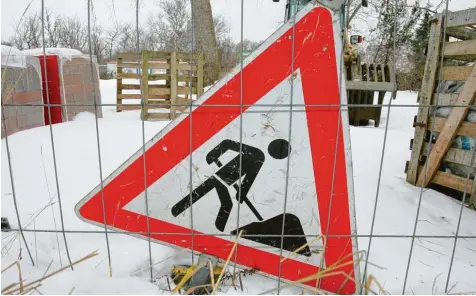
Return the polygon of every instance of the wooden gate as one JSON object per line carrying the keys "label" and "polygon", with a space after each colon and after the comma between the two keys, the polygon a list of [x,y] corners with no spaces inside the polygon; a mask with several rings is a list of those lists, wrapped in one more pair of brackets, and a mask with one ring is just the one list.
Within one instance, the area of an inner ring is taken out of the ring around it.
{"label": "wooden gate", "polygon": [[[370,120],[374,120],[374,126],[378,127],[380,122],[381,112],[384,96],[387,91],[392,91],[394,87],[392,69],[390,65],[361,63],[360,57],[354,62],[350,62],[346,64],[347,81],[346,81],[348,104],[353,106],[349,106],[349,123],[355,126],[368,125]],[[377,105],[374,105],[374,92],[378,91]],[[356,105],[363,105],[362,107],[354,106]]]}
{"label": "wooden gate", "polygon": [[[165,52],[144,51],[140,54],[128,53],[118,55],[117,60],[117,104],[116,111],[120,112],[124,110],[136,110],[141,109],[141,118],[145,120],[154,119],[170,120],[175,118],[178,112],[185,110],[190,104],[194,100],[203,93],[203,54],[199,53]],[[133,104],[123,101],[132,100]]]}
{"label": "wooden gate", "polygon": [[[407,181],[412,184],[425,187],[431,184],[435,184],[442,188],[447,188],[461,192],[466,192],[470,196],[470,203],[474,208],[476,201],[476,187],[474,183],[474,174],[476,167],[476,160],[471,145],[458,147],[454,138],[473,140],[473,147],[476,139],[476,122],[470,119],[468,111],[476,115],[475,97],[476,93],[476,65],[470,66],[476,59],[476,30],[472,27],[476,22],[476,8],[454,12],[449,12],[446,20],[443,14],[438,14],[432,22],[424,74],[419,99],[420,108],[413,124],[415,131],[414,138],[410,141],[411,158],[406,165]],[[440,73],[440,62],[443,55],[444,63]],[[445,21],[447,38],[443,39]],[[451,36],[458,41],[449,41]],[[448,88],[450,84],[457,87]],[[446,112],[442,112],[442,108],[446,108]],[[429,136],[433,130],[433,137]]]}

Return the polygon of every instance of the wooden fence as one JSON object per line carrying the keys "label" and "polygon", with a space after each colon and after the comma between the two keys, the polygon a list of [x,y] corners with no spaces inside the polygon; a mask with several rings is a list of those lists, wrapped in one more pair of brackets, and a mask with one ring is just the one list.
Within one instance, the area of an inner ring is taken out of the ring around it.
{"label": "wooden fence", "polygon": [[[167,120],[176,118],[178,112],[182,111],[190,105],[191,100],[198,98],[203,92],[203,54],[199,53],[163,52],[144,51],[140,54],[128,52],[117,56],[117,112],[141,109],[141,118],[145,120],[154,119],[162,119]],[[128,104],[122,100],[133,100],[134,105]]]}
{"label": "wooden fence", "polygon": [[[384,97],[386,92],[392,91],[394,86],[393,81],[392,68],[390,65],[361,63],[360,57],[354,62],[347,62],[346,67],[347,80],[346,83],[348,104],[357,105],[367,105],[362,107],[350,106],[348,110],[350,124],[355,126],[368,125],[370,119],[374,121],[374,126],[378,127],[380,122],[381,112]],[[373,105],[375,91],[378,91],[377,105]]]}
{"label": "wooden fence", "polygon": [[[425,187],[433,183],[445,190],[450,189],[454,191],[465,192],[470,196],[469,201],[474,209],[476,201],[476,187],[474,183],[474,176],[476,165],[476,160],[471,145],[458,147],[455,143],[455,138],[472,140],[476,140],[476,122],[470,119],[470,113],[476,115],[475,99],[476,91],[476,65],[471,66],[476,60],[476,30],[472,27],[476,22],[476,8],[461,11],[449,12],[446,20],[443,14],[438,14],[432,22],[422,87],[419,96],[420,107],[414,121],[415,134],[410,143],[411,158],[406,165],[407,181],[412,184]],[[444,63],[441,72],[442,82],[438,84],[440,76],[440,63],[443,55]],[[438,136],[430,139],[430,130]],[[443,39],[445,21],[447,38]],[[469,172],[470,180],[466,181]]]}

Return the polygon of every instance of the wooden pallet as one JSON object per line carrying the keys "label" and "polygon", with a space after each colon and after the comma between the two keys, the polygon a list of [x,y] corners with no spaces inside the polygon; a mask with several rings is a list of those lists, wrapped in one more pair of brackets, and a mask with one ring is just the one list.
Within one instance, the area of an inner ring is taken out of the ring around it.
{"label": "wooden pallet", "polygon": [[[469,201],[474,207],[476,203],[476,187],[473,180],[467,180],[467,176],[452,174],[446,172],[441,169],[445,163],[450,163],[454,166],[476,170],[476,160],[473,151],[460,149],[452,147],[453,141],[456,136],[476,137],[476,123],[465,121],[466,115],[470,108],[474,106],[476,93],[476,63],[472,66],[457,64],[476,61],[476,30],[472,27],[476,22],[476,8],[461,11],[449,12],[446,20],[443,14],[439,14],[432,20],[424,74],[419,99],[420,108],[413,124],[416,131],[409,147],[412,151],[411,158],[406,165],[407,182],[419,186],[428,187],[431,183],[462,192],[466,192],[470,196]],[[464,83],[459,92],[453,93],[439,93],[438,82],[441,74],[442,81],[460,81]],[[447,118],[437,117],[431,114],[437,108],[432,106],[441,106],[452,107]],[[436,140],[429,137],[432,131],[438,133]],[[443,39],[444,25],[445,21],[447,37]],[[440,64],[442,56],[444,61],[440,74]]]}
{"label": "wooden pallet", "polygon": [[[162,119],[167,120],[174,119],[177,115],[177,111],[184,111],[190,104],[191,100],[190,95],[193,94],[199,96],[203,93],[203,54],[199,53],[195,53],[192,60],[192,54],[180,52],[162,52],[144,51],[140,54],[134,53],[126,53],[117,56],[117,104],[116,111],[119,112],[126,110],[141,110],[141,118],[145,120],[154,119]],[[123,100],[136,100],[137,102],[132,105],[123,103]],[[125,83],[124,79],[134,79],[135,83]],[[152,110],[160,110],[160,113],[149,112]],[[141,74],[146,72],[146,76]]]}
{"label": "wooden pallet", "polygon": [[[356,126],[368,125],[370,119],[374,121],[374,126],[378,127],[380,122],[381,112],[384,97],[386,92],[392,91],[394,87],[392,69],[390,65],[360,63],[360,57],[357,61],[346,64],[347,79],[346,84],[348,104],[357,105],[368,105],[363,107],[349,106],[348,111],[350,124]],[[373,105],[375,91],[378,91],[377,105]]]}

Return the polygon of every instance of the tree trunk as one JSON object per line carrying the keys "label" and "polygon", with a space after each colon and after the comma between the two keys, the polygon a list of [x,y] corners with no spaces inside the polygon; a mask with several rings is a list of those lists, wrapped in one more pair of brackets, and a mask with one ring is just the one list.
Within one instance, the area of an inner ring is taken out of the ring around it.
{"label": "tree trunk", "polygon": [[196,51],[203,52],[205,57],[204,70],[204,80],[206,86],[212,84],[219,79],[220,73],[220,58],[217,46],[212,13],[210,2],[209,0],[192,0],[192,4],[194,33],[195,37]]}

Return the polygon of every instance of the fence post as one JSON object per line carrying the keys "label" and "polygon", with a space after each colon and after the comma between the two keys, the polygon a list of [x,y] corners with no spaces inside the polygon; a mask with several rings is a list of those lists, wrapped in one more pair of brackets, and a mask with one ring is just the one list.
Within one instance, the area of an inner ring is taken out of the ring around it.
{"label": "fence post", "polygon": [[204,54],[202,53],[200,53],[198,58],[197,71],[197,89],[196,94],[197,92],[197,98],[203,94],[203,86],[204,76],[203,78],[204,73],[203,69],[204,65]]}
{"label": "fence post", "polygon": [[142,65],[141,82],[142,88],[141,86],[142,101],[143,103],[141,107],[141,116],[142,120],[147,120],[148,118],[148,96],[149,98],[148,81],[149,76],[148,73],[148,65],[149,55],[150,57],[149,51],[144,50],[143,52],[142,50]]}
{"label": "fence post", "polygon": [[[442,16],[437,16],[437,21],[433,21],[431,25],[427,56],[421,89],[419,96],[419,104],[425,106],[430,105],[436,85],[437,76],[441,46],[442,32]],[[423,145],[428,123],[429,111],[429,107],[420,107],[418,111],[417,119],[413,141],[413,148],[407,172],[407,182],[415,185],[417,180],[419,167],[419,159]]]}
{"label": "fence post", "polygon": [[177,95],[177,53],[174,51],[175,52],[171,52],[170,67],[170,115],[170,119],[175,119],[177,106],[176,105],[177,99],[176,101]]}
{"label": "fence post", "polygon": [[122,57],[117,57],[116,62],[116,81],[117,81],[116,85],[117,91],[116,108],[116,112],[120,112],[123,110],[120,110],[120,105],[122,105],[122,98],[120,98],[120,96],[122,93],[122,77],[121,75],[123,71],[121,70],[124,69],[120,66],[122,63]]}

